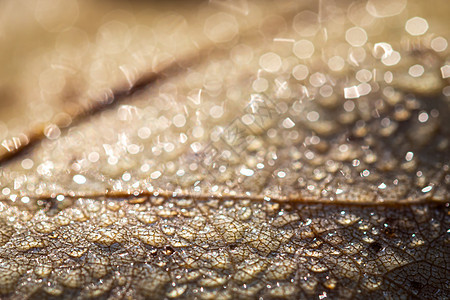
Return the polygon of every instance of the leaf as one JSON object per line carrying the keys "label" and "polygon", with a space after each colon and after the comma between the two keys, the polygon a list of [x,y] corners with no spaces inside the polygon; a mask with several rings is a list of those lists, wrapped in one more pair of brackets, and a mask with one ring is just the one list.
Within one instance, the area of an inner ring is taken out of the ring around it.
{"label": "leaf", "polygon": [[[64,82],[79,90],[66,111],[62,90],[43,102],[53,109],[44,123],[26,122],[32,133],[11,126],[12,135],[5,138],[5,154],[0,160],[0,294],[8,299],[23,298],[230,298],[448,298],[449,161],[450,105],[443,94],[449,82],[440,73],[449,52],[436,51],[430,44],[432,33],[416,39],[404,36],[413,46],[398,44],[398,35],[390,36],[389,29],[379,33],[402,57],[393,67],[383,63],[378,47],[372,48],[374,25],[365,29],[369,41],[360,47],[344,45],[345,27],[334,24],[343,16],[320,6],[321,23],[312,6],[283,2],[279,4],[252,4],[242,16],[236,6],[224,11],[230,5],[204,6],[196,18],[190,9],[166,15],[150,25],[123,12],[106,19],[96,39],[81,56],[76,77],[64,77]],[[156,66],[151,59],[134,60],[150,48],[162,60]],[[400,16],[385,21],[393,28],[403,28],[405,20]],[[22,130],[25,144],[14,144],[14,132]],[[142,42],[153,27],[158,37],[148,43]],[[423,75],[417,76],[411,65],[423,66]],[[371,18],[364,9],[350,19],[354,23],[356,16]],[[304,39],[312,41],[313,51],[309,56]],[[71,119],[65,123],[55,117],[62,112]],[[342,61],[345,69],[338,71],[335,62]],[[26,118],[37,114],[22,108]],[[300,25],[307,15],[309,26]],[[167,64],[165,53],[174,54]],[[201,41],[197,49],[187,46]],[[120,71],[125,77],[113,77]],[[89,9],[81,6],[82,15]]]}

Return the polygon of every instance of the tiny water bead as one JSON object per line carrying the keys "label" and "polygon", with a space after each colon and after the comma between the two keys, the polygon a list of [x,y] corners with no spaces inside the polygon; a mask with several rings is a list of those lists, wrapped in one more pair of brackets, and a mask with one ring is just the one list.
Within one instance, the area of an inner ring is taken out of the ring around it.
{"label": "tiny water bead", "polygon": [[85,184],[87,180],[85,176],[78,174],[73,176],[73,181],[76,183],[82,185],[80,184]]}

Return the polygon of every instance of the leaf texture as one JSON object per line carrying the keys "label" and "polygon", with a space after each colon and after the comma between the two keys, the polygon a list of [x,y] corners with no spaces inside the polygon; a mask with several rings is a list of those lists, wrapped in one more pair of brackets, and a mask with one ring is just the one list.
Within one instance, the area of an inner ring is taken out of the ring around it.
{"label": "leaf texture", "polygon": [[[450,109],[448,79],[448,49],[443,47],[448,23],[433,9],[397,0],[384,7],[371,1],[354,4],[343,1],[261,3],[242,1],[211,1],[165,13],[138,13],[146,4],[134,3],[125,9],[104,13],[105,7],[78,3],[79,23],[67,25],[68,19],[39,18],[39,1],[33,9],[41,26],[70,26],[57,34],[56,47],[37,57],[38,82],[28,81],[21,95],[25,99],[38,91],[42,97],[12,107],[24,120],[20,125],[12,118],[4,117],[0,165],[0,294],[7,299],[39,298],[58,299],[159,299],[163,298],[288,299],[446,299],[449,295],[449,167]],[[409,17],[419,10],[430,15],[424,33],[417,34],[424,22]],[[89,11],[104,16],[100,23],[83,21]],[[69,41],[78,36],[75,46],[60,38],[66,35]],[[397,16],[383,18],[391,9]],[[12,3],[3,9],[17,9]]]}

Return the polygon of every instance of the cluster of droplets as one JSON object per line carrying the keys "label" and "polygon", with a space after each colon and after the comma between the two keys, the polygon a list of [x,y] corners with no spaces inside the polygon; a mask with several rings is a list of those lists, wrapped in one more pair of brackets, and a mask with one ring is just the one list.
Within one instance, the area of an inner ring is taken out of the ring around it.
{"label": "cluster of droplets", "polygon": [[[412,179],[421,193],[445,200],[445,186],[434,192],[439,183],[448,179],[445,162],[446,130],[443,124],[447,111],[439,112],[440,99],[429,105],[422,98],[437,92],[446,93],[445,79],[449,68],[442,65],[447,49],[447,39],[429,32],[428,22],[418,16],[399,22],[390,20],[408,41],[405,45],[394,42],[384,27],[374,28],[388,16],[401,14],[405,8],[388,13],[370,0],[366,6],[352,5],[333,10],[319,6],[319,11],[303,10],[291,18],[277,14],[269,15],[260,20],[259,29],[251,33],[255,46],[240,36],[240,17],[220,11],[202,21],[202,32],[220,51],[208,54],[209,59],[130,97],[130,101],[67,131],[62,137],[61,127],[51,123],[43,130],[46,137],[36,153],[5,170],[3,195],[16,198],[29,192],[39,195],[78,193],[109,191],[135,193],[156,191],[255,194],[276,197],[352,201],[397,200],[417,195],[408,188]],[[138,34],[134,44],[128,23],[138,25],[134,16],[116,10],[99,29],[97,46],[112,54],[127,57],[123,51],[143,51],[139,41],[144,37]],[[111,30],[119,32],[122,27],[129,27],[118,40],[127,40],[128,49],[106,37]],[[427,163],[428,157],[420,147],[431,143],[439,167]],[[189,29],[183,17],[172,15],[169,19],[176,28]],[[386,42],[373,42],[379,34],[386,34]],[[109,69],[100,66],[99,70],[109,74]],[[113,43],[106,48],[102,43]]]}
{"label": "cluster of droplets", "polygon": [[[0,203],[0,211],[3,216],[0,240],[0,294],[5,297],[24,295],[30,290],[41,297],[78,295],[85,297],[116,295],[124,286],[132,299],[157,295],[171,298],[186,297],[252,297],[338,297],[348,294],[349,290],[357,296],[362,294],[377,298],[387,294],[400,297],[412,293],[426,297],[446,283],[445,271],[441,267],[445,262],[445,225],[438,222],[446,213],[445,209],[431,209],[426,205],[397,208],[404,217],[397,219],[397,211],[383,207],[364,208],[352,206],[308,205],[254,201],[250,200],[174,198],[152,197],[135,197],[127,199],[76,199],[67,197],[49,205],[41,201],[31,201],[29,209],[22,211],[17,203]],[[398,289],[398,283],[404,283],[416,282],[426,288]],[[410,271],[418,268],[434,275],[427,278]],[[443,288],[437,295],[446,293]]]}

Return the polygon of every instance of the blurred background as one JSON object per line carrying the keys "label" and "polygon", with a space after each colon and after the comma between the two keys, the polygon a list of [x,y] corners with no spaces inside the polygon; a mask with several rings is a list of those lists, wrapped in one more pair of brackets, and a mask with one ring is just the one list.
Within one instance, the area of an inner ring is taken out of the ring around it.
{"label": "blurred background", "polygon": [[[329,20],[328,35],[341,42],[346,28],[357,25],[365,29],[372,42],[383,41],[398,41],[403,34],[406,20],[417,15],[425,19],[433,30],[433,36],[448,37],[450,6],[446,0],[424,1],[403,0],[389,1],[337,1],[333,0],[311,1],[275,1],[220,0],[202,1],[105,1],[49,0],[5,0],[0,3],[0,140],[28,133],[37,126],[58,120],[61,124],[70,123],[70,117],[80,110],[80,106],[101,95],[104,89],[115,87],[136,78],[141,74],[159,68],[168,62],[212,44],[229,49],[237,43],[239,34],[247,30],[262,34],[280,31],[280,37],[288,36],[292,28],[304,36],[316,36],[317,16]],[[282,17],[294,10],[303,12],[294,25],[285,21]],[[435,47],[446,51],[446,40],[435,40]],[[315,47],[320,49],[320,38],[315,38]]]}

